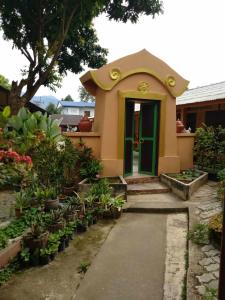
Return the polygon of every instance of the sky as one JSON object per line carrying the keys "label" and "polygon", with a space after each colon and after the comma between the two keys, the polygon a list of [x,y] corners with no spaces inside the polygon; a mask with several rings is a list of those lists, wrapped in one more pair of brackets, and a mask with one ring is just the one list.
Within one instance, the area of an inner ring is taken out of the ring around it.
{"label": "sky", "polygon": [[[108,62],[111,62],[122,57],[139,51],[145,48],[151,53],[164,61],[182,76],[186,79],[190,81],[189,88],[225,81],[225,43],[224,36],[225,20],[224,16],[225,8],[225,0],[164,0],[164,14],[157,16],[152,20],[152,17],[142,16],[137,24],[126,23],[126,24],[109,21],[106,16],[102,15],[94,21],[100,45],[109,50],[108,58]],[[10,80],[20,80],[21,76],[21,70],[26,63],[26,59],[16,49],[12,49],[12,44],[5,40],[0,35],[0,74],[2,74]],[[62,87],[55,92],[43,87],[39,89],[36,95],[52,95],[60,99],[70,94],[74,100],[79,101],[77,89],[81,84],[79,80],[83,73],[76,75],[69,72],[62,82]]]}

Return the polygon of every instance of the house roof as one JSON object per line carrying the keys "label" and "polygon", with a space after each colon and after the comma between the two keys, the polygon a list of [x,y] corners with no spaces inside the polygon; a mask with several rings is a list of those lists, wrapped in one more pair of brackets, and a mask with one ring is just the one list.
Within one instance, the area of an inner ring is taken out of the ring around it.
{"label": "house roof", "polygon": [[79,115],[64,115],[58,114],[54,114],[50,116],[52,118],[50,119],[56,120],[54,119],[59,120],[61,119],[60,125],[64,126],[69,125],[75,126],[79,124],[80,121],[83,116]]}
{"label": "house roof", "polygon": [[90,102],[78,101],[80,102],[76,101],[78,102],[74,101],[60,101],[60,103],[62,106],[63,107],[86,107],[90,108],[95,107],[95,103],[94,102]]}
{"label": "house roof", "polygon": [[158,79],[167,89],[173,97],[180,96],[187,88],[189,82],[182,77],[169,66],[164,62],[150,53],[145,49],[138,52],[124,57],[103,66],[97,70],[91,70],[84,74],[80,79],[80,80],[84,86],[92,95],[96,94],[97,87],[101,88],[102,90],[109,91],[115,86],[122,80],[126,78],[135,74],[143,73],[148,74]]}
{"label": "house roof", "polygon": [[225,99],[225,81],[217,83],[190,89],[184,92],[184,94],[176,99],[176,104],[179,105],[189,104],[202,102],[211,101],[222,99]]}

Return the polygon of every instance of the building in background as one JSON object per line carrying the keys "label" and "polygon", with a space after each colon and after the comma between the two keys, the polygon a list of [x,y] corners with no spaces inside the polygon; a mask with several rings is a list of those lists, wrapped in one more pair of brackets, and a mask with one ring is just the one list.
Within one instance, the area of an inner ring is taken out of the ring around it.
{"label": "building in background", "polygon": [[180,119],[183,123],[186,129],[190,127],[192,132],[195,132],[196,128],[200,127],[203,123],[209,126],[216,126],[220,125],[225,127],[225,80],[223,82],[212,84],[205,86],[195,88],[185,91],[182,96],[176,98],[177,119]]}
{"label": "building in background", "polygon": [[95,103],[93,102],[87,102],[79,101],[81,102],[71,101],[60,101],[60,104],[59,104],[62,108],[62,109],[61,113],[64,115],[79,115],[83,116],[85,114],[89,117],[94,117],[95,105]]}
{"label": "building in background", "polygon": [[75,131],[73,132],[79,131],[78,126],[79,123],[82,117],[82,115],[66,115],[58,114],[54,114],[50,116],[51,119],[56,120],[60,120],[60,124],[59,125],[61,128],[62,132]]}

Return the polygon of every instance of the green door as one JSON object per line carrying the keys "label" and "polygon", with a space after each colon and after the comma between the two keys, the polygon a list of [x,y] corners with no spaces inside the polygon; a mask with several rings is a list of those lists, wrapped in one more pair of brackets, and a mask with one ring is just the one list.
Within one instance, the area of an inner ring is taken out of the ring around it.
{"label": "green door", "polygon": [[125,176],[132,175],[133,171],[133,153],[134,133],[134,102],[131,102],[127,100],[126,103],[126,108],[125,113],[126,111],[125,120],[125,137],[124,146],[125,144],[124,151],[124,174]]}
{"label": "green door", "polygon": [[139,173],[148,174],[153,176],[157,174],[157,161],[158,154],[157,156],[158,134],[158,123],[159,109],[157,101],[149,101],[151,102],[141,103],[140,108],[139,141]]}

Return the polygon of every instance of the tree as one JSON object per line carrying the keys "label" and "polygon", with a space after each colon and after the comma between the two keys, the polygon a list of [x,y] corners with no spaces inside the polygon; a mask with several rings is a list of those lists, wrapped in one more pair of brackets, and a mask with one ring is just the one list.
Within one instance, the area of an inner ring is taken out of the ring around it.
{"label": "tree", "polygon": [[61,114],[62,108],[60,107],[56,107],[53,103],[49,103],[47,107],[46,106],[46,111],[50,114]]}
{"label": "tree", "polygon": [[8,79],[4,77],[4,76],[0,74],[0,86],[1,86],[6,89],[9,90],[10,90],[11,86]]}
{"label": "tree", "polygon": [[78,91],[80,100],[86,102],[95,102],[95,97],[88,93],[86,89],[82,86],[79,86]]}
{"label": "tree", "polygon": [[70,94],[68,94],[64,99],[63,97],[61,101],[73,101],[73,100]]}
{"label": "tree", "polygon": [[[54,89],[59,86],[62,78],[68,70],[74,73],[80,73],[85,65],[91,68],[98,68],[103,65],[106,61],[107,50],[101,47],[98,43],[98,39],[92,22],[94,18],[103,13],[107,15],[110,20],[121,21],[125,23],[129,20],[133,23],[137,22],[140,15],[150,15],[154,16],[162,12],[162,4],[160,0],[61,0],[56,0],[52,1],[46,0],[0,0],[0,27],[4,34],[4,38],[13,42],[13,46],[21,51],[28,61],[28,65],[22,71],[22,79],[19,81],[13,81],[10,92],[10,102],[14,114],[19,104],[24,104],[31,100],[41,85]],[[21,99],[19,103],[19,95]]]}

